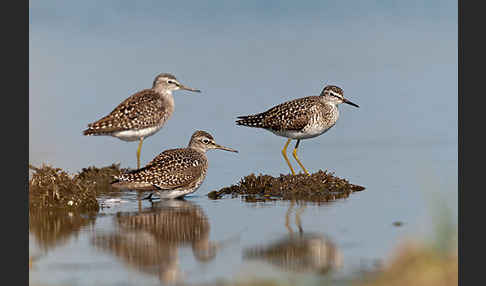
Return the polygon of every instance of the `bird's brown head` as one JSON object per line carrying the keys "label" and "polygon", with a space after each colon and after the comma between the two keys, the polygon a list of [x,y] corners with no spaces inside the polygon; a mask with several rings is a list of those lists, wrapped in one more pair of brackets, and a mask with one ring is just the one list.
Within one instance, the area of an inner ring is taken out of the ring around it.
{"label": "bird's brown head", "polygon": [[153,87],[151,88],[158,90],[173,91],[181,89],[182,90],[186,90],[194,92],[200,92],[200,90],[191,88],[184,85],[179,82],[174,75],[167,73],[162,73],[158,75],[157,75],[155,79],[154,78]]}
{"label": "bird's brown head", "polygon": [[337,86],[333,85],[326,85],[322,91],[320,95],[324,97],[325,98],[327,102],[331,102],[335,104],[347,103],[348,104],[356,107],[360,106],[352,102],[345,98],[344,97],[343,89]]}
{"label": "bird's brown head", "polygon": [[192,148],[205,152],[208,150],[213,149],[219,149],[232,152],[239,152],[236,150],[220,145],[216,143],[212,135],[205,131],[197,130],[199,131],[194,132],[189,143],[189,147]]}

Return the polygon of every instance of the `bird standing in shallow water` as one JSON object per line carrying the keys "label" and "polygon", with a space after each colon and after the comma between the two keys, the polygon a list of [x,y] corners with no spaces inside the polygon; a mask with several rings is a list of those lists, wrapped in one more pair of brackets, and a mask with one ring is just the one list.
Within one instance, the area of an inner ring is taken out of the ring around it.
{"label": "bird standing in shallow water", "polygon": [[336,122],[339,116],[338,104],[346,103],[356,107],[360,106],[343,97],[343,91],[340,87],[327,84],[319,96],[311,96],[288,101],[278,105],[264,112],[252,115],[238,117],[237,124],[245,126],[265,129],[277,135],[284,137],[289,138],[281,152],[293,175],[295,174],[286,154],[287,147],[292,139],[297,140],[293,153],[294,158],[306,174],[310,175],[298,158],[297,153],[297,149],[301,140],[315,137],[324,133],[332,127]]}
{"label": "bird standing in shallow water", "polygon": [[172,92],[180,89],[195,92],[200,92],[200,90],[187,87],[178,82],[174,75],[163,73],[157,76],[154,80],[152,88],[143,90],[132,95],[121,103],[108,115],[93,123],[88,124],[88,129],[83,131],[83,135],[104,135],[116,137],[125,141],[135,141],[139,140],[139,145],[137,151],[137,168],[140,168],[140,154],[144,138],[151,136],[161,129],[164,124],[171,116],[174,110],[174,100]]}
{"label": "bird standing in shallow water", "polygon": [[130,189],[144,191],[155,191],[159,193],[160,198],[173,198],[182,197],[196,191],[205,179],[208,166],[206,151],[212,149],[219,149],[233,152],[237,152],[236,150],[216,144],[213,136],[204,131],[196,131],[192,136],[187,148],[183,148],[167,150],[157,156],[143,168],[115,177],[116,181],[112,182],[112,186],[121,189]]}

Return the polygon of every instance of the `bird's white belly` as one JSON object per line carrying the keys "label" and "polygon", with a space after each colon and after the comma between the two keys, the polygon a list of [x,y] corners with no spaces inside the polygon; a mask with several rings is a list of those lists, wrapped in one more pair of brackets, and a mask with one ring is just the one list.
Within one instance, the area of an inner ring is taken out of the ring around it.
{"label": "bird's white belly", "polygon": [[184,196],[191,193],[195,192],[202,184],[205,178],[205,173],[203,173],[203,174],[198,180],[193,187],[185,189],[184,189],[165,191],[162,190],[158,192],[160,198],[163,199],[172,199]]}
{"label": "bird's white belly", "polygon": [[196,189],[190,189],[188,190],[172,190],[168,192],[161,191],[158,193],[160,198],[163,199],[174,199],[192,193],[196,191]]}
{"label": "bird's white belly", "polygon": [[142,129],[134,130],[127,130],[115,132],[111,135],[125,141],[136,141],[140,140],[141,137],[145,138],[152,135],[158,131],[161,127],[162,126],[153,126],[155,127],[150,127]]}
{"label": "bird's white belly", "polygon": [[307,139],[316,137],[326,132],[331,128],[329,127],[325,127],[314,126],[310,127],[307,127],[302,130],[299,131],[295,130],[287,130],[279,131],[269,130],[273,133],[279,136],[280,136],[293,139]]}

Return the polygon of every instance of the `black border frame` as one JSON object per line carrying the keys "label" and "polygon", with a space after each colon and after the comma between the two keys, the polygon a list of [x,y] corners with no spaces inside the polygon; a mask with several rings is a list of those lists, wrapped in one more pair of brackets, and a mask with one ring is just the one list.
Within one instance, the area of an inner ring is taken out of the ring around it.
{"label": "black border frame", "polygon": [[[29,1],[12,1],[6,3],[1,23],[4,37],[2,43],[3,57],[8,65],[3,67],[4,72],[3,83],[9,89],[2,93],[3,100],[1,118],[3,124],[3,141],[5,145],[2,149],[3,153],[1,169],[3,185],[3,206],[1,210],[5,224],[2,237],[2,245],[6,250],[4,258],[5,265],[3,273],[8,274],[3,277],[4,284],[29,285],[28,252],[28,174],[29,148],[28,144],[29,124],[29,106],[28,102],[29,90]],[[10,195],[13,194],[14,201]]]}
{"label": "black border frame", "polygon": [[[480,137],[485,129],[482,125],[485,121],[482,117],[485,105],[483,92],[484,72],[484,56],[485,46],[482,42],[484,31],[484,9],[478,5],[482,2],[458,0],[458,7],[458,205],[458,240],[459,262],[459,285],[481,285],[484,280],[480,269],[483,265],[481,259],[484,255],[484,236],[481,231],[483,227],[482,219],[483,217],[482,210],[485,201],[481,198],[483,194],[484,184],[480,180],[484,175],[483,158],[485,141]],[[470,230],[466,233],[467,224]]]}

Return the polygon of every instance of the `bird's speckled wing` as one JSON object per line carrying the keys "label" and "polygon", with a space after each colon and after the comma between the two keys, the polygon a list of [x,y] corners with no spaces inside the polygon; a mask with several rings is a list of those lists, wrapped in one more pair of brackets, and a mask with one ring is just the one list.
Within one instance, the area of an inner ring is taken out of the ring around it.
{"label": "bird's speckled wing", "polygon": [[163,118],[167,115],[167,111],[160,96],[151,89],[145,89],[131,96],[118,105],[110,114],[95,122],[88,125],[88,129],[84,130],[85,135],[104,133],[108,133],[133,129],[137,129],[150,127],[158,125]]}
{"label": "bird's speckled wing", "polygon": [[183,187],[191,186],[200,180],[201,176],[204,176],[207,164],[207,160],[204,155],[194,150],[187,148],[181,149],[173,149],[164,151],[156,157],[144,167],[140,169],[122,175],[116,178],[120,181],[138,182],[151,184],[162,190],[171,190]]}
{"label": "bird's speckled wing", "polygon": [[236,121],[238,125],[242,125],[252,127],[256,127],[274,130],[276,131],[285,130],[302,130],[309,122],[311,118],[311,112],[308,112],[317,105],[321,105],[320,101],[318,96],[310,96],[289,101],[282,103],[264,112],[258,114],[238,117],[241,120]]}

